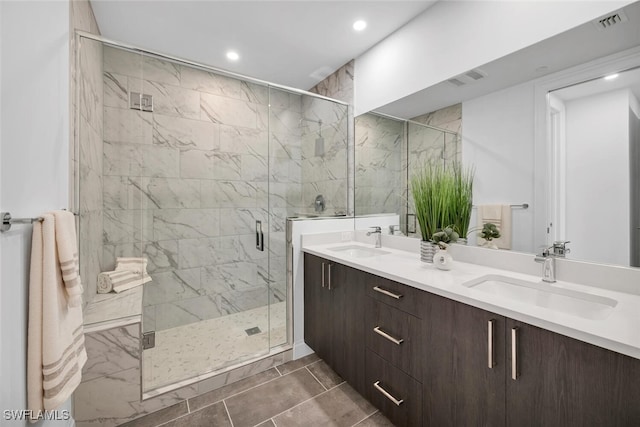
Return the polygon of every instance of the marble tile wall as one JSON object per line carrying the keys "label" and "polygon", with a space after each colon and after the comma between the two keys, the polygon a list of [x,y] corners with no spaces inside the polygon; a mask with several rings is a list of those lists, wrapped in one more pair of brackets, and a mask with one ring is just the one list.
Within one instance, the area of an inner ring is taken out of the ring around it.
{"label": "marble tile wall", "polygon": [[[305,198],[304,206],[313,208],[313,201],[318,193],[331,200],[326,209],[329,213],[342,212],[352,215],[354,210],[355,189],[354,176],[354,118],[353,114],[354,94],[354,63],[353,59],[308,91],[349,103],[348,107],[327,102],[328,109],[333,110],[326,116],[334,119],[324,123],[331,124],[335,132],[328,134],[333,138],[329,147],[328,141],[325,136],[325,146],[333,151],[327,151],[328,155],[323,158],[309,159],[308,164],[312,169],[303,169],[303,176],[306,186],[303,190]],[[303,142],[303,147],[308,147],[309,152],[313,149],[317,135],[313,132],[313,124],[305,134],[307,136]],[[333,175],[332,172],[346,163],[345,174]],[[314,103],[310,103],[310,107],[315,107]],[[316,99],[315,103],[323,102]]]}
{"label": "marble tile wall", "polygon": [[[106,270],[113,268],[116,256],[145,256],[149,258],[148,270],[154,280],[145,286],[143,330],[161,330],[254,308],[286,299],[285,262],[285,217],[301,210],[303,183],[302,126],[303,96],[109,47],[104,47],[104,114],[103,187],[104,217],[102,263]],[[153,95],[154,112],[143,112],[129,109],[127,99],[131,90]],[[255,248],[255,220],[262,221],[271,259]]]}
{"label": "marble tile wall", "polygon": [[[101,247],[102,231],[102,157],[103,145],[102,136],[103,128],[102,43],[83,38],[78,43],[74,31],[81,30],[95,34],[100,34],[90,3],[85,0],[72,0],[70,4],[70,21],[72,38],[70,36],[71,67],[71,106],[70,123],[74,139],[70,145],[74,180],[70,180],[70,205],[80,213],[78,222],[81,277],[85,288],[84,303],[89,305],[96,293],[96,278],[101,269],[101,258],[100,251],[96,249]],[[78,59],[76,68],[76,54]]]}
{"label": "marble tile wall", "polygon": [[405,145],[405,122],[368,113],[355,118],[355,181],[357,188],[355,194],[355,209],[356,215],[363,215],[383,213],[401,213],[406,203],[401,190],[403,181],[402,157],[402,150]]}

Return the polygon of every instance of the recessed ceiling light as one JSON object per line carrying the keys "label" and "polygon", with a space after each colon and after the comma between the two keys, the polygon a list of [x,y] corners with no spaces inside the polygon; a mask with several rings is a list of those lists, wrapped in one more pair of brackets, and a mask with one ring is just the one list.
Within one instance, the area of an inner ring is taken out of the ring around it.
{"label": "recessed ceiling light", "polygon": [[357,31],[361,31],[365,29],[367,25],[367,23],[363,20],[356,20],[353,25],[353,29]]}
{"label": "recessed ceiling light", "polygon": [[611,74],[604,77],[605,80],[612,80],[618,77],[620,75],[617,73],[613,74]]}
{"label": "recessed ceiling light", "polygon": [[228,51],[226,54],[227,59],[231,61],[235,61],[239,60],[240,57],[238,53],[234,51]]}

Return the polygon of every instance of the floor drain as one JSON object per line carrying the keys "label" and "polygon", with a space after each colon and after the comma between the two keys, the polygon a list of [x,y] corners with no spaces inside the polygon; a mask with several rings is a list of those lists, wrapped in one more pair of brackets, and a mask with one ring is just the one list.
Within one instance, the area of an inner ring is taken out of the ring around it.
{"label": "floor drain", "polygon": [[256,326],[245,330],[248,336],[254,335],[260,333],[262,333],[261,332],[260,328]]}

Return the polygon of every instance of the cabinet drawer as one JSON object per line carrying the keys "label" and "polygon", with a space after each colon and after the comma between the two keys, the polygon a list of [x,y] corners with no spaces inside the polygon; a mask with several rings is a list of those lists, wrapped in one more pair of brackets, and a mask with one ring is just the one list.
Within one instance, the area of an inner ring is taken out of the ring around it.
{"label": "cabinet drawer", "polygon": [[422,388],[421,384],[368,349],[365,356],[366,373],[365,377],[366,381],[365,396],[372,403],[396,425],[409,427],[422,425]]}
{"label": "cabinet drawer", "polygon": [[366,319],[366,346],[396,367],[415,378],[420,379],[422,374],[420,353],[421,349],[421,320],[407,313],[368,297],[366,303],[367,310]]}
{"label": "cabinet drawer", "polygon": [[385,303],[420,318],[422,317],[422,298],[424,292],[418,289],[389,280],[381,277],[371,276],[371,280],[367,282],[367,291],[368,295],[377,300]]}

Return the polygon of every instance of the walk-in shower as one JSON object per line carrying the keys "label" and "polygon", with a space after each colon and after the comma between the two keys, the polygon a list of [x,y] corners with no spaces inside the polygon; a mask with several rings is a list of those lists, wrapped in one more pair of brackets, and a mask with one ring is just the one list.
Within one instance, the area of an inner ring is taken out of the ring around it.
{"label": "walk-in shower", "polygon": [[286,279],[286,218],[300,212],[315,210],[317,195],[322,193],[326,210],[347,212],[347,105],[307,92],[292,90],[222,72],[188,62],[117,45],[89,36],[79,37],[75,160],[77,164],[76,194],[81,236],[80,260],[88,302],[95,296],[97,273],[114,269],[117,257],[146,257],[152,282],[144,285],[142,329],[146,336],[155,336],[155,347],[143,350],[143,392],[150,391],[207,375],[287,349],[291,344],[291,292]]}

